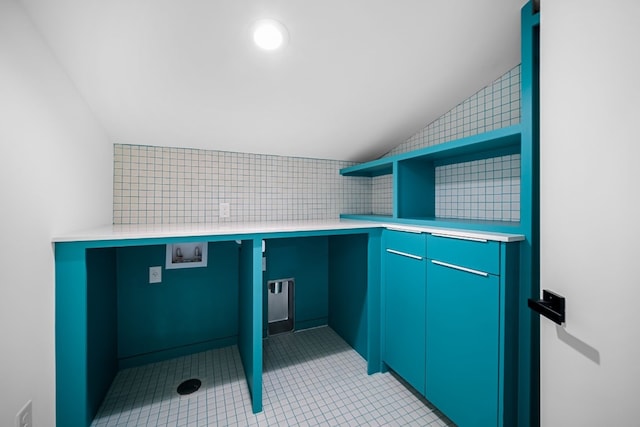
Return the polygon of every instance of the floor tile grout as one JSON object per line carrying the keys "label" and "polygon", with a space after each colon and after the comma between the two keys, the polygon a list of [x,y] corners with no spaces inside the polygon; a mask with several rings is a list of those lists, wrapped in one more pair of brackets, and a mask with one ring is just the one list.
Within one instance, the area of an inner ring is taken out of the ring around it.
{"label": "floor tile grout", "polygon": [[[319,426],[454,426],[451,422],[392,373],[379,373],[367,376],[367,362],[328,326],[299,332],[275,335],[264,342],[263,413],[252,414],[250,396],[237,346],[225,347],[139,367],[122,370],[116,376],[91,426],[96,427],[147,426]],[[176,390],[181,381],[195,377],[202,381],[201,389],[191,395],[179,396]]]}

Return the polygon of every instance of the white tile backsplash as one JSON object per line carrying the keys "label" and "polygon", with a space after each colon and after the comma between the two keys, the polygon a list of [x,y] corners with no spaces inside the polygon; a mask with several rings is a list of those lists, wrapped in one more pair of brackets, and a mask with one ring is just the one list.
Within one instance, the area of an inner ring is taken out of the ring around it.
{"label": "white tile backsplash", "polygon": [[[159,224],[313,220],[336,219],[340,213],[392,215],[393,181],[390,175],[372,178],[341,177],[338,170],[354,163],[344,161],[312,159],[206,150],[114,144],[113,211],[114,224]],[[520,171],[519,154],[436,168],[436,217],[519,221],[520,185]],[[481,90],[392,150],[387,155],[397,154],[518,123],[520,119],[520,67],[516,66],[487,87]],[[219,206],[221,202],[230,203],[230,218],[219,218]]]}
{"label": "white tile backsplash", "polygon": [[[353,163],[342,161],[320,160],[204,150],[116,144],[114,148],[114,224],[160,224],[236,222],[245,221],[277,221],[310,220],[337,218],[340,213],[353,213],[371,210],[371,182],[365,178],[353,180],[340,177],[339,170]],[[219,203],[230,203],[230,218],[219,218]]]}

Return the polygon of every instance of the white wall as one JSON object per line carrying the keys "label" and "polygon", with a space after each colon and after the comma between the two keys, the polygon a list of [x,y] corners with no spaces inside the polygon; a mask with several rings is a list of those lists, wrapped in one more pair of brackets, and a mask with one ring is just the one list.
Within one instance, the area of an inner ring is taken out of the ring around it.
{"label": "white wall", "polygon": [[16,0],[0,0],[0,302],[0,426],[13,426],[15,414],[28,399],[33,401],[34,426],[55,426],[54,311],[54,269],[51,236],[70,230],[111,223],[112,179],[112,145]]}
{"label": "white wall", "polygon": [[640,133],[638,127],[640,116],[640,57],[638,53],[640,4],[637,0],[599,1],[576,1],[542,1],[541,31],[541,287],[553,290],[565,296],[567,305],[566,327],[562,328],[545,319],[541,319],[541,425],[545,427],[568,426],[630,426],[639,424],[640,368],[640,245]]}

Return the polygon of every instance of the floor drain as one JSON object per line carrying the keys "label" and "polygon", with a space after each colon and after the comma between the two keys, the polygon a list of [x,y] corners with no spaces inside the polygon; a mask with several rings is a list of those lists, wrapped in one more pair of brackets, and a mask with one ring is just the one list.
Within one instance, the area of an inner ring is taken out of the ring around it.
{"label": "floor drain", "polygon": [[178,386],[177,390],[178,394],[182,395],[186,395],[191,394],[195,392],[199,389],[201,385],[201,381],[197,379],[190,379],[183,382]]}

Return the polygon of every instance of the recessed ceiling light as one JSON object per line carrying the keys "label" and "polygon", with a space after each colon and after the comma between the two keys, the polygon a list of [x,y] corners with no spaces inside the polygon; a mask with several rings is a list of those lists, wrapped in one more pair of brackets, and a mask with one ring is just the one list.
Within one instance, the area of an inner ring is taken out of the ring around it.
{"label": "recessed ceiling light", "polygon": [[252,28],[252,34],[254,43],[259,47],[265,50],[276,50],[282,47],[287,41],[288,36],[286,28],[280,22],[270,19],[264,19],[256,22]]}

